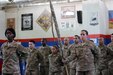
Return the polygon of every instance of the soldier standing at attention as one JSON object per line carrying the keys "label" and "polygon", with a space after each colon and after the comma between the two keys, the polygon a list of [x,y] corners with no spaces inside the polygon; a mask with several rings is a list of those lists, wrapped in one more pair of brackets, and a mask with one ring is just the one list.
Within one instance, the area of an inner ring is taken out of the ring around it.
{"label": "soldier standing at attention", "polygon": [[70,44],[69,43],[69,39],[70,38],[66,37],[64,39],[64,45],[62,47],[63,52],[63,56],[64,58],[68,57],[70,53],[69,48]]}
{"label": "soldier standing at attention", "polygon": [[104,39],[105,38],[101,37],[97,40],[99,41],[99,46],[98,46],[100,50],[100,53],[98,66],[97,75],[110,75],[109,72],[108,63],[110,59],[109,56],[112,55],[113,55],[113,51],[111,51],[111,49],[104,45]]}
{"label": "soldier standing at attention", "polygon": [[41,38],[41,42],[42,46],[40,48],[39,46],[39,50],[42,55],[44,59],[44,62],[40,64],[40,75],[48,75],[49,73],[49,62],[48,55],[51,54],[51,48],[45,43],[47,43],[47,39],[46,38],[43,38],[42,40]]}
{"label": "soldier standing at attention", "polygon": [[16,36],[15,30],[11,28],[7,28],[5,31],[5,35],[8,41],[2,44],[1,49],[2,49],[3,59],[2,72],[3,74],[1,75],[20,75],[19,59],[19,57],[18,55],[21,55],[17,53],[23,53],[21,54],[27,53],[27,51],[23,46],[19,44],[15,41],[14,40],[14,39]]}
{"label": "soldier standing at attention", "polygon": [[[110,75],[113,75],[113,56],[111,57],[109,58],[111,58],[108,64],[109,68]],[[113,52],[113,32],[111,35],[111,43],[110,43],[106,46],[109,47]]]}
{"label": "soldier standing at attention", "polygon": [[[72,44],[71,45],[69,48],[70,51],[73,50],[73,49],[78,47],[80,43],[80,37],[78,35],[74,35],[74,43]],[[76,73],[76,59],[75,59],[71,61],[70,64],[70,75],[75,75]]]}
{"label": "soldier standing at attention", "polygon": [[76,47],[75,46],[75,50],[74,48],[72,52],[71,50],[71,55],[70,56],[66,58],[67,59],[62,61],[65,63],[67,63],[75,59],[76,59],[76,75],[95,75],[94,72],[95,68],[94,63],[94,56],[98,56],[98,53],[97,53],[95,45],[93,44],[87,39],[88,35],[88,31],[86,30],[81,30],[81,41],[83,42]]}
{"label": "soldier standing at attention", "polygon": [[[64,40],[64,45],[62,47],[63,54],[63,58],[65,58],[69,56],[70,55],[69,46],[70,46],[69,42],[69,38],[67,37],[65,37]],[[62,75],[66,75],[66,69],[63,65],[62,68],[62,72],[63,70]],[[69,73],[69,64],[65,65],[67,66],[67,69]]]}
{"label": "soldier standing at attention", "polygon": [[29,42],[29,54],[27,60],[27,66],[26,71],[26,75],[39,75],[39,66],[38,68],[39,63],[43,62],[43,57],[39,51],[37,51],[39,50],[35,48],[35,41],[31,40]]}
{"label": "soldier standing at attention", "polygon": [[59,52],[59,50],[57,46],[52,46],[51,51],[52,52],[49,56],[48,59],[49,57],[49,75],[61,75],[62,69],[61,68],[63,63],[62,62],[62,58]]}

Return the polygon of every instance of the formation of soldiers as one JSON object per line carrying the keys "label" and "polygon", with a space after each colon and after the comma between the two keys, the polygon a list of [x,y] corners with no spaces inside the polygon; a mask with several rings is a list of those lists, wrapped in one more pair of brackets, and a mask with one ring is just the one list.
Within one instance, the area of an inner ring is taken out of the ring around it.
{"label": "formation of soldiers", "polygon": [[113,75],[113,34],[111,34],[111,43],[106,46],[104,43],[104,38],[102,37],[98,38],[99,45],[97,46],[91,41],[88,40],[88,31],[86,30],[81,30],[81,32],[80,36],[76,35],[74,35],[74,42],[73,44],[69,44],[69,38],[64,38],[64,43],[62,47],[62,50],[60,50],[58,46],[54,45],[55,46],[50,47],[47,45],[47,41],[45,38],[41,39],[41,44],[43,45],[38,48],[35,47],[35,41],[31,40],[29,42],[29,46],[28,48],[24,47],[16,42],[15,43],[14,39],[16,36],[15,30],[11,28],[7,28],[5,32],[5,35],[8,41],[4,43],[3,44],[1,47],[3,59],[2,71],[2,75],[20,75],[19,61],[20,57],[23,58],[21,57],[25,58],[26,62],[27,62],[25,75]]}

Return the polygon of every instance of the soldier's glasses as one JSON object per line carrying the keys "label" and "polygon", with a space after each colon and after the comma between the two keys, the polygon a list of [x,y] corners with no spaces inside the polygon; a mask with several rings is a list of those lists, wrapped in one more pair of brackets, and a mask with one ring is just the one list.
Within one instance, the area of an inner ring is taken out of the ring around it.
{"label": "soldier's glasses", "polygon": [[85,34],[80,34],[81,36],[85,36]]}
{"label": "soldier's glasses", "polygon": [[77,39],[79,38],[75,38],[73,39]]}

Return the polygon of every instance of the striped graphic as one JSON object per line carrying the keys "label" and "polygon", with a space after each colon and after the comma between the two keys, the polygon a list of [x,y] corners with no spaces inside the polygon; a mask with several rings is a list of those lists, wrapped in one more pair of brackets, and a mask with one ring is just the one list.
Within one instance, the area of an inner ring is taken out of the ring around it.
{"label": "striped graphic", "polygon": [[[20,42],[21,42],[22,45],[26,47],[28,47],[28,44],[29,40],[33,40],[36,41],[36,47],[40,46],[41,44],[41,42],[40,42],[42,38],[33,38],[27,39],[28,38],[24,39],[14,39],[16,40]],[[110,39],[110,35],[98,34],[91,34],[90,33],[89,38],[93,39],[91,38],[96,39],[100,37],[104,37],[105,41],[105,44],[108,44],[111,40]],[[47,38],[48,43],[46,43],[50,46],[52,46],[58,44],[58,41],[55,41],[59,38]],[[73,36],[71,36],[69,37],[70,41],[70,44],[73,43]],[[7,40],[4,40],[0,39],[0,47],[1,45],[1,44],[5,42]],[[61,37],[61,41],[63,42],[64,37]]]}
{"label": "striped graphic", "polygon": [[113,10],[110,10],[109,13],[109,29],[113,29]]}

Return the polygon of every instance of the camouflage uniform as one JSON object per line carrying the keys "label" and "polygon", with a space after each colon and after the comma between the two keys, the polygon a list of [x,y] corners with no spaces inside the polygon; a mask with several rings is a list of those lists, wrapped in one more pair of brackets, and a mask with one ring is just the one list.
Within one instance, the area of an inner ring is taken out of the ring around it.
{"label": "camouflage uniform", "polygon": [[[70,55],[69,47],[70,45],[68,45],[66,46],[66,45],[63,45],[62,50],[63,51],[63,58],[65,58],[68,57]],[[62,75],[66,75],[66,67],[67,67],[67,69],[69,73],[69,64],[65,65],[65,66],[62,66]],[[67,66],[65,67],[65,66]]]}
{"label": "camouflage uniform", "polygon": [[103,45],[99,46],[98,46],[100,50],[100,55],[99,59],[98,68],[97,75],[109,75],[108,63],[110,59],[109,57],[112,53],[113,55],[113,53],[107,46]]}
{"label": "camouflage uniform", "polygon": [[[76,59],[75,59],[71,61],[70,64],[70,75],[75,75],[76,73]],[[69,48],[70,51],[75,50],[73,49],[78,47],[77,46],[81,43],[75,44],[76,43],[72,44]]]}
{"label": "camouflage uniform", "polygon": [[39,66],[38,68],[39,64],[39,63],[43,62],[43,57],[40,52],[36,49],[34,48],[31,52],[27,60],[27,66],[26,71],[26,75],[39,75]]}
{"label": "camouflage uniform", "polygon": [[49,55],[49,75],[61,75],[62,69],[61,70],[62,59],[61,55],[58,53],[54,55],[52,54]]}
{"label": "camouflage uniform", "polygon": [[48,75],[49,73],[49,62],[48,57],[50,53],[51,55],[51,48],[48,46],[44,46],[46,47],[41,46],[39,49],[39,50],[43,57],[44,58],[44,62],[40,64],[40,75]]}
{"label": "camouflage uniform", "polygon": [[81,75],[85,73],[85,75],[94,75],[94,68],[95,70],[94,61],[94,53],[96,57],[98,54],[99,53],[96,53],[95,49],[95,45],[90,42],[91,41],[87,41],[85,42],[80,44],[76,47],[74,48],[76,49],[72,49],[74,50],[70,52],[72,52],[70,56],[67,58],[66,57],[66,62],[69,62],[73,60],[74,59],[76,59],[76,73],[77,71],[76,75]]}
{"label": "camouflage uniform", "polygon": [[[110,61],[108,63],[110,75],[113,75],[113,54],[110,58]],[[106,46],[109,47],[111,50],[112,52],[113,50],[113,42],[110,43]]]}
{"label": "camouflage uniform", "polygon": [[70,63],[70,75],[75,75],[76,73],[76,59],[71,62]]}
{"label": "camouflage uniform", "polygon": [[71,45],[66,45],[68,46],[64,45],[63,46],[62,48],[63,52],[63,57],[65,58],[69,56],[70,54],[69,46]]}
{"label": "camouflage uniform", "polygon": [[1,46],[3,56],[3,60],[2,71],[3,75],[7,74],[16,75],[20,75],[20,71],[19,62],[19,54],[18,53],[22,54],[20,53],[24,54],[22,53],[27,53],[27,51],[23,46],[18,44],[15,42],[10,43],[6,42]]}

